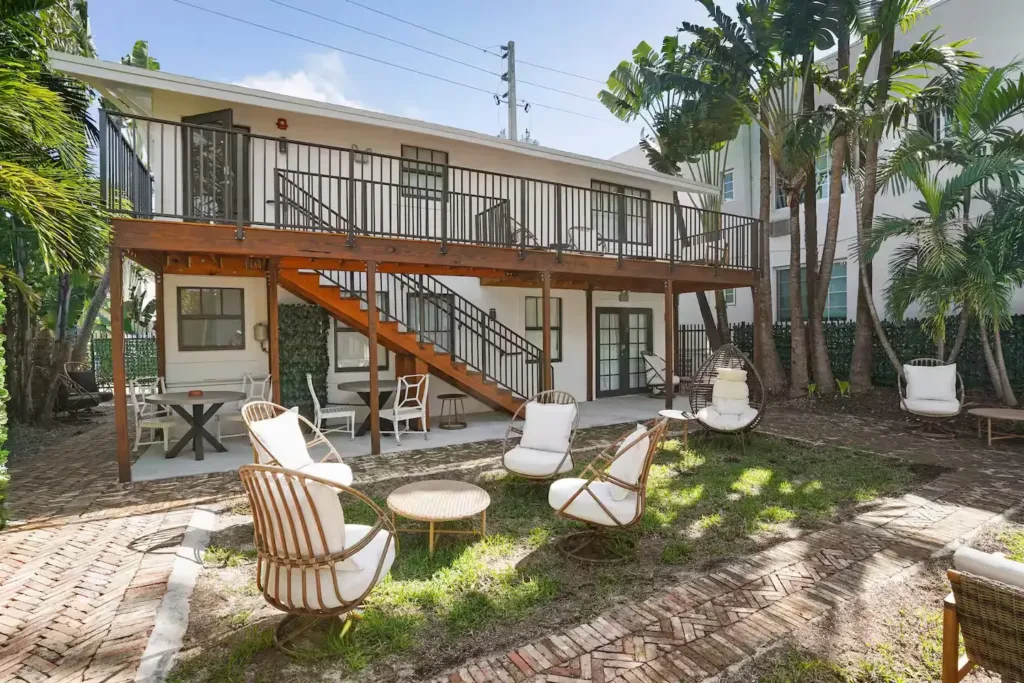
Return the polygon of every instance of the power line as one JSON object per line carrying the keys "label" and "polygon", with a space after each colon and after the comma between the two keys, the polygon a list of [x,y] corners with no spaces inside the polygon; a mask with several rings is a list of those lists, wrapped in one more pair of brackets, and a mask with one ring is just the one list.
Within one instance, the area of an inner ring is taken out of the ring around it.
{"label": "power line", "polygon": [[399,22],[419,29],[462,45],[500,58],[500,54],[491,51],[484,47],[478,46],[462,40],[429,28],[401,18],[378,9],[361,3],[354,0],[344,0],[348,3],[378,14]]}
{"label": "power line", "polygon": [[[476,45],[416,23],[409,21],[354,0],[344,0],[348,3],[378,14],[407,25],[411,26],[456,43],[500,58],[500,54],[491,51],[485,47]],[[519,59],[519,63],[560,74],[605,85],[603,81],[567,71]]]}
{"label": "power line", "polygon": [[433,56],[454,63],[491,75],[498,75],[497,73],[470,63],[414,45],[362,28],[349,24],[279,0],[269,0],[267,1],[313,17],[359,32]]}
{"label": "power line", "polygon": [[[482,93],[493,96],[493,92],[484,88],[384,60],[352,51],[324,42],[302,36],[215,10],[183,0],[172,0],[172,2],[252,27],[257,28],[366,60]],[[620,121],[612,121],[572,110],[566,109],[543,103],[530,101],[530,105],[594,120],[606,123],[614,123],[622,125],[630,125]],[[492,72],[486,72],[492,75],[498,75]],[[356,5],[352,0],[345,0]]]}
{"label": "power line", "polygon": [[409,72],[490,95],[494,94],[490,90],[408,67],[358,53],[326,43],[254,22],[208,8],[190,3],[185,0],[171,0],[182,5],[253,27],[258,28],[339,52],[363,59]]}

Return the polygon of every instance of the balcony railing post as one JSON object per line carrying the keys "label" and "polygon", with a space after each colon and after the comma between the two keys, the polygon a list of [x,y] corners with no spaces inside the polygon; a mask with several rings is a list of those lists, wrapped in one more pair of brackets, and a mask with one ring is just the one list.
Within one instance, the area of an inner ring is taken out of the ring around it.
{"label": "balcony railing post", "polygon": [[104,109],[100,109],[99,114],[99,133],[100,155],[99,161],[100,191],[102,199],[102,205],[108,209],[112,209],[111,203],[109,195],[108,178],[108,157],[110,153],[110,147],[108,139],[108,130],[109,122],[107,113]]}
{"label": "balcony railing post", "polygon": [[276,229],[281,229],[282,219],[281,215],[283,208],[283,203],[281,193],[281,177],[279,169],[274,171],[274,225]]}
{"label": "balcony railing post", "polygon": [[235,168],[233,178],[232,188],[235,194],[234,200],[236,231],[235,236],[237,240],[244,240],[244,221],[245,215],[244,208],[244,197],[243,184],[248,180],[242,177],[245,171],[244,160],[244,147],[246,143],[243,133],[236,133]]}
{"label": "balcony railing post", "polygon": [[519,252],[519,259],[524,261],[526,256],[527,234],[527,218],[526,220],[527,210],[526,179],[521,177],[519,185],[520,197],[520,218],[519,225],[520,229]]}
{"label": "balcony railing post", "polygon": [[354,155],[352,151],[348,151],[348,180],[346,186],[346,217],[348,237],[346,243],[348,247],[355,247],[353,212],[353,206],[355,197],[354,176]]}
{"label": "balcony railing post", "polygon": [[447,254],[448,232],[448,166],[442,166],[442,185],[440,201],[441,241],[440,254]]}
{"label": "balcony railing post", "polygon": [[562,263],[562,252],[564,247],[563,230],[562,205],[562,188],[561,184],[554,184],[555,199],[554,203],[556,238],[556,262]]}
{"label": "balcony railing post", "polygon": [[675,249],[676,245],[677,223],[677,211],[675,205],[669,207],[670,216],[669,225],[669,271],[673,272],[676,258]]}

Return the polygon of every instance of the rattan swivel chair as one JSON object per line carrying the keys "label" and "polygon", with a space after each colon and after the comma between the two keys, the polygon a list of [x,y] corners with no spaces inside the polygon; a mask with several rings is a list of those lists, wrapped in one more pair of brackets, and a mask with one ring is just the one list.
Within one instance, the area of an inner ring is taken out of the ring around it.
{"label": "rattan swivel chair", "polygon": [[[395,530],[388,516],[366,495],[330,480],[296,471],[267,465],[245,465],[240,468],[240,476],[250,504],[254,527],[254,542],[257,553],[256,582],[267,603],[288,614],[275,628],[273,643],[283,651],[293,655],[295,650],[286,644],[292,637],[303,631],[305,627],[289,628],[300,618],[307,617],[314,621],[344,616],[357,609],[391,568],[397,551]],[[376,516],[371,526],[345,523],[342,501],[368,506]]]}
{"label": "rattan swivel chair", "polygon": [[764,415],[767,403],[763,383],[752,361],[734,344],[724,344],[709,357],[694,376],[690,386],[689,399],[690,411],[707,433],[738,436],[745,449],[745,435],[757,427]]}
{"label": "rattan swivel chair", "polygon": [[[572,470],[574,466],[571,453],[572,445],[579,424],[579,411],[575,398],[569,392],[554,390],[542,391],[519,407],[508,427],[504,438],[502,465],[507,471],[525,478],[537,480],[548,480]],[[520,419],[524,420],[522,428],[515,423]]]}
{"label": "rattan swivel chair", "polygon": [[559,541],[558,548],[564,554],[572,558],[590,562],[609,563],[623,561],[632,545],[630,539],[620,537],[613,540],[608,536],[608,530],[624,530],[638,525],[644,515],[646,504],[646,485],[652,463],[667,426],[668,419],[661,419],[639,426],[618,439],[590,462],[579,478],[573,477],[558,479],[551,484],[549,490],[549,503],[558,516],[587,524],[590,528],[585,531],[570,534]]}
{"label": "rattan swivel chair", "polygon": [[[252,401],[242,406],[241,413],[252,443],[255,463],[273,465],[299,471],[309,475],[323,477],[343,486],[350,486],[354,480],[351,468],[342,462],[341,456],[323,433],[310,421],[298,413],[297,409],[289,409],[268,401]],[[309,450],[315,448],[326,450],[326,456],[315,462]],[[312,437],[307,439],[303,432],[303,426]]]}

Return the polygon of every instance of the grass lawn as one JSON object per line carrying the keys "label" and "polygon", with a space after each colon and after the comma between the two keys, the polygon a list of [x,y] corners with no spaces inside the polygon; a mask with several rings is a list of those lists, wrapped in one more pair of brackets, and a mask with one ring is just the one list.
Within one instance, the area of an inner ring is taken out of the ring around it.
{"label": "grass lawn", "polygon": [[[501,469],[459,473],[489,490],[488,538],[443,537],[433,558],[428,557],[425,535],[403,535],[394,568],[367,601],[364,617],[349,634],[321,628],[305,645],[305,654],[297,663],[270,649],[267,634],[279,617],[255,591],[250,524],[245,521],[217,533],[193,602],[193,617],[186,640],[186,655],[173,672],[170,681],[316,680],[343,672],[359,672],[367,680],[421,680],[467,658],[510,647],[566,624],[588,619],[626,597],[645,596],[691,572],[736,555],[755,551],[780,539],[829,524],[882,497],[897,495],[936,475],[937,470],[843,450],[812,448],[776,439],[755,437],[741,456],[736,440],[712,440],[683,451],[678,441],[664,441],[648,482],[648,507],[640,527],[632,532],[637,542],[633,561],[608,568],[566,561],[553,546],[555,538],[580,526],[555,518],[547,502],[547,485],[507,476]],[[380,502],[403,480],[362,489]],[[346,509],[347,522],[369,522],[363,511]],[[597,448],[590,448],[577,462],[593,456]]]}

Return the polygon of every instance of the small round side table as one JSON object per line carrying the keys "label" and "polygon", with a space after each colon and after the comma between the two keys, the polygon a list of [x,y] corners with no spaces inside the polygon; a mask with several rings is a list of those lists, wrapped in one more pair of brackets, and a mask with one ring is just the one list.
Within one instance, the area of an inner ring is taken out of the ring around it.
{"label": "small round side table", "polygon": [[683,448],[685,451],[688,447],[688,441],[689,423],[697,418],[695,415],[677,410],[666,409],[659,411],[659,416],[681,422],[683,430]]}
{"label": "small round side table", "polygon": [[448,393],[437,396],[441,401],[441,405],[439,425],[440,429],[454,430],[467,428],[467,424],[464,400],[468,397],[464,394],[458,393]]}

